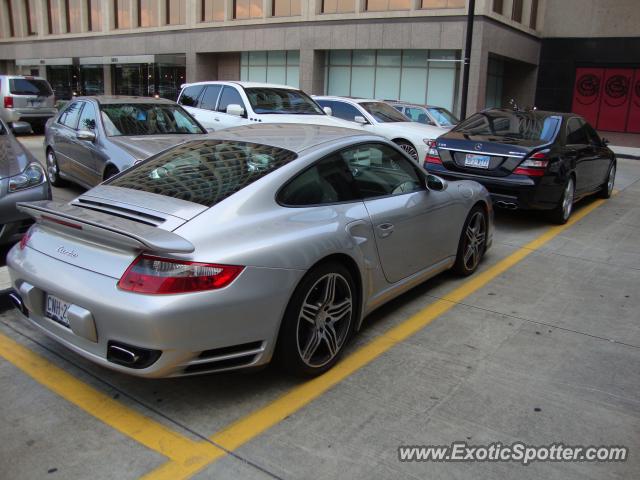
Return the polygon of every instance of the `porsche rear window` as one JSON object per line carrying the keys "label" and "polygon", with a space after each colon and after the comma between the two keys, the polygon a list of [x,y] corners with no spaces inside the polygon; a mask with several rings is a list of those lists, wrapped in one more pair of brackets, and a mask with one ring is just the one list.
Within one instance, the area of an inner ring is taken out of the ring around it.
{"label": "porsche rear window", "polygon": [[285,149],[252,143],[223,140],[203,140],[190,142],[174,148],[132,168],[107,183],[114,186],[144,191],[192,202],[210,207],[216,204],[298,157],[295,153]]}

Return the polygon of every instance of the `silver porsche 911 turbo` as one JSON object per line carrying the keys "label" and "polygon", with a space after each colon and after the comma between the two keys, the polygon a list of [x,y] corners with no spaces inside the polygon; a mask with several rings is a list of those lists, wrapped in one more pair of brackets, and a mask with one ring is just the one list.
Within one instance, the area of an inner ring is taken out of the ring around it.
{"label": "silver porsche 911 turbo", "polygon": [[14,289],[13,299],[27,319],[56,341],[100,365],[144,377],[180,376],[260,366],[276,358],[289,372],[315,376],[329,369],[339,358],[351,334],[360,328],[363,318],[378,306],[450,267],[465,276],[474,272],[491,242],[493,213],[488,193],[480,184],[469,181],[448,182],[428,174],[392,142],[362,131],[311,125],[258,124],[217,132],[214,137],[187,142],[157,155],[95,187],[68,204],[44,201],[19,205],[37,221],[22,242],[11,250],[7,260]]}

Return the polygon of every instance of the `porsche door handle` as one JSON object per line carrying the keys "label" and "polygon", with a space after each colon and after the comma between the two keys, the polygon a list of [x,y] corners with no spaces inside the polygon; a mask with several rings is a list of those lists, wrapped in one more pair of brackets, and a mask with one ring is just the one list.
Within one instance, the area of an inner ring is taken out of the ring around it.
{"label": "porsche door handle", "polygon": [[394,225],[390,223],[385,223],[377,226],[380,238],[385,238],[389,236],[393,233],[394,229]]}

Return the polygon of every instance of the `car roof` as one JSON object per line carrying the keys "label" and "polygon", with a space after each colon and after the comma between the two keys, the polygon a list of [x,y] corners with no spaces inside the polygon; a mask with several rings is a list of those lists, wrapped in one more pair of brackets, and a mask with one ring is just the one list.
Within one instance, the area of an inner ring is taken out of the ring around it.
{"label": "car roof", "polygon": [[388,103],[382,100],[372,99],[357,97],[330,96],[313,96],[312,98],[315,100],[324,100],[349,101],[353,103],[366,103],[371,102],[384,103]]}
{"label": "car roof", "polygon": [[131,96],[109,95],[99,95],[97,96],[83,96],[75,97],[74,100],[94,100],[100,104],[148,104],[150,103],[157,104],[176,105],[176,102],[167,99],[151,97]]}
{"label": "car roof", "polygon": [[373,137],[370,133],[366,131],[346,128],[321,125],[285,123],[260,123],[246,125],[222,130],[211,133],[207,138],[217,140],[233,140],[268,145],[292,151],[298,153],[309,148],[328,142],[334,142],[349,137]]}
{"label": "car roof", "polygon": [[567,112],[560,112],[541,110],[514,110],[510,108],[494,108],[490,109],[487,109],[476,113],[481,113],[485,112],[496,111],[504,113],[509,113],[530,114],[534,116],[544,117],[553,116],[560,116],[564,118],[570,118],[574,117],[583,118],[581,115],[573,113]]}
{"label": "car roof", "polygon": [[445,109],[445,107],[440,107],[435,105],[423,104],[408,102],[397,100],[384,100],[384,101],[393,105],[409,106],[413,107],[430,108],[438,108]]}
{"label": "car roof", "polygon": [[4,74],[0,74],[0,77],[4,78],[15,79],[23,79],[38,80],[42,80],[46,81],[45,77],[26,75],[18,75]]}
{"label": "car roof", "polygon": [[244,88],[276,88],[294,90],[299,90],[298,88],[286,85],[258,82],[236,81],[200,81],[202,82],[186,83],[181,86],[183,88],[190,86],[197,85],[236,85],[240,86]]}

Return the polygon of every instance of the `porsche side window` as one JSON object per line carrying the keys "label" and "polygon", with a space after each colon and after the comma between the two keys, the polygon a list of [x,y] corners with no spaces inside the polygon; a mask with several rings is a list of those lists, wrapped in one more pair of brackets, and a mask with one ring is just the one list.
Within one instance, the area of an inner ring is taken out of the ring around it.
{"label": "porsche side window", "polygon": [[378,144],[369,144],[359,146],[342,151],[341,155],[347,163],[355,180],[356,185],[363,199],[393,195],[399,195],[425,189],[424,184],[414,165],[401,154],[389,146]]}
{"label": "porsche side window", "polygon": [[343,159],[338,155],[334,154],[326,158],[299,174],[282,189],[278,197],[280,203],[287,206],[309,206],[345,202],[359,200],[359,196],[355,190],[353,178]]}

